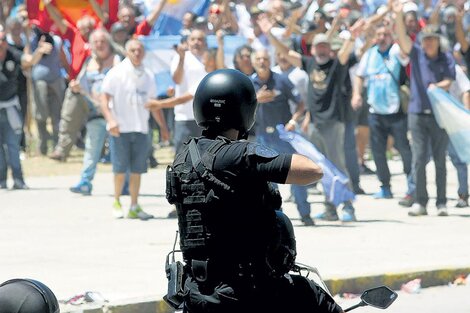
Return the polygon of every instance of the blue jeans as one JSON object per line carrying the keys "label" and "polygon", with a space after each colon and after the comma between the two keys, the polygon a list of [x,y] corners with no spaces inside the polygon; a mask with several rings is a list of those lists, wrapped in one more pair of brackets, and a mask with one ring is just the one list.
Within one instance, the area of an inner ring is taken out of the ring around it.
{"label": "blue jeans", "polygon": [[394,140],[394,145],[400,154],[402,159],[404,172],[407,175],[408,187],[407,195],[411,195],[414,191],[415,187],[414,186],[411,168],[412,164],[412,155],[411,150],[407,136],[407,116],[403,114],[399,114],[383,115],[371,113],[369,116],[370,138],[370,144],[375,163],[377,170],[377,175],[383,187],[387,187],[390,188],[390,181],[391,177],[386,157],[387,141],[388,136],[391,135]]}
{"label": "blue jeans", "polygon": [[452,163],[456,169],[457,170],[458,184],[459,184],[458,189],[458,195],[461,196],[468,197],[469,193],[468,188],[468,173],[467,164],[461,161],[458,156],[453,145],[449,141],[448,152],[448,153]]}
{"label": "blue jeans", "polygon": [[175,153],[177,154],[182,151],[183,145],[186,141],[188,141],[191,137],[195,137],[200,136],[202,132],[202,128],[198,126],[195,120],[190,120],[188,121],[175,121],[174,140],[175,149]]}
{"label": "blue jeans", "polygon": [[91,182],[93,179],[96,172],[96,168],[101,156],[102,149],[107,135],[106,127],[106,123],[105,119],[101,118],[96,118],[87,122],[86,127],[85,148],[83,160],[83,166],[81,174],[81,181],[86,182]]}
{"label": "blue jeans", "polygon": [[[296,152],[291,145],[283,140],[279,139],[279,133],[275,130],[273,134],[263,133],[257,133],[256,136],[257,141],[261,144],[269,147],[275,150],[279,153],[285,153],[292,154]],[[296,185],[292,184],[291,187],[291,192],[294,197],[294,200],[297,206],[297,209],[301,217],[309,216],[311,211],[310,204],[307,200],[308,196],[307,190],[307,186]]]}
{"label": "blue jeans", "polygon": [[21,134],[16,133],[11,127],[8,120],[6,110],[4,109],[0,109],[0,182],[6,182],[7,178],[7,169],[9,164],[12,171],[12,175],[15,180],[23,181],[23,175],[19,156],[20,154],[20,148]]}
{"label": "blue jeans", "polygon": [[358,188],[360,181],[360,175],[358,158],[356,146],[355,129],[355,125],[354,121],[345,122],[345,130],[344,149],[346,166],[347,168],[352,185],[354,188]]}

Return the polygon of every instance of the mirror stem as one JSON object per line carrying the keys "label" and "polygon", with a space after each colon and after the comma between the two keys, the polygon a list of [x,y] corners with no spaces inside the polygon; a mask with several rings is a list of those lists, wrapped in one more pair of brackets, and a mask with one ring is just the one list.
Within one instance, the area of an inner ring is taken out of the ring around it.
{"label": "mirror stem", "polygon": [[350,311],[359,307],[365,306],[368,305],[364,302],[363,301],[359,302],[359,303],[348,308],[343,311],[346,312]]}

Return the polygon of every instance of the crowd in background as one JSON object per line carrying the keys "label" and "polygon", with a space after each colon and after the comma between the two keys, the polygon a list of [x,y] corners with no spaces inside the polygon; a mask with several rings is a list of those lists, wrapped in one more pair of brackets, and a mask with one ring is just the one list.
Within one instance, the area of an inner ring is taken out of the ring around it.
{"label": "crowd in background", "polygon": [[[170,143],[178,153],[187,139],[202,134],[193,117],[192,100],[199,82],[209,72],[231,65],[251,78],[256,89],[259,105],[256,123],[249,138],[283,152],[292,152],[292,147],[280,140],[275,126],[284,123],[286,130],[301,132],[339,169],[349,176],[349,188],[356,194],[365,194],[360,184],[360,174],[375,174],[365,163],[366,148],[370,147],[379,183],[373,198],[393,198],[390,173],[387,162],[390,151],[398,151],[408,183],[406,195],[398,203],[409,208],[409,216],[426,215],[429,198],[426,187],[426,164],[432,159],[435,165],[437,194],[436,207],[438,216],[447,216],[447,182],[445,161],[448,154],[457,171],[459,186],[457,207],[468,207],[467,164],[458,157],[458,147],[452,145],[445,131],[437,124],[427,91],[437,88],[444,89],[470,110],[469,50],[470,2],[461,0],[415,1],[383,0],[289,1],[277,0],[211,1],[203,17],[188,11],[182,18],[181,43],[175,47],[176,55],[171,61],[171,74],[174,84],[165,95],[157,95],[153,75],[143,64],[145,53],[140,37],[153,36],[153,27],[170,1],[161,0],[144,17],[141,1],[120,1],[116,23],[109,23],[109,8],[90,0],[98,20],[84,15],[74,25],[64,18],[51,0],[43,0],[44,5],[55,26],[47,32],[29,22],[25,5],[3,0],[0,16],[0,162],[0,188],[7,188],[7,166],[11,168],[15,189],[28,189],[23,177],[19,155],[29,144],[24,135],[30,124],[36,127],[38,153],[65,163],[73,146],[84,142],[83,169],[78,183],[70,188],[72,192],[90,195],[97,164],[107,150],[103,148],[108,142],[114,173],[114,216],[145,219],[152,218],[138,204],[140,175],[156,165],[153,148],[155,142]],[[333,203],[326,201],[325,210],[313,219],[355,221],[355,210],[350,200],[341,204],[341,215]],[[306,186],[292,186],[293,200],[305,225],[313,225]],[[233,35],[245,37],[247,43],[235,50],[233,60],[224,60],[224,37]],[[123,211],[120,201],[121,194],[131,194],[131,208]],[[207,35],[216,35],[218,47],[209,49],[206,40]],[[21,69],[13,73],[10,57]]]}

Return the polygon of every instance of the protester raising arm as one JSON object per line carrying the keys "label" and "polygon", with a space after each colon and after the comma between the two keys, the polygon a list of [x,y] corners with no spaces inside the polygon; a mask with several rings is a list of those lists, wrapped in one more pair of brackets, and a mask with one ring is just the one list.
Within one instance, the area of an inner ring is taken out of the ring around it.
{"label": "protester raising arm", "polygon": [[293,65],[297,67],[302,67],[302,55],[295,51],[290,49],[275,37],[271,32],[272,26],[273,28],[273,23],[269,19],[267,15],[263,13],[258,16],[257,22],[261,30],[268,38],[270,42],[276,49],[280,53],[286,57],[289,62]]}
{"label": "protester raising arm", "polygon": [[406,34],[406,30],[404,22],[403,11],[403,4],[398,0],[393,1],[393,10],[396,14],[395,21],[395,29],[398,41],[399,47],[400,45],[401,50],[404,54],[409,55],[411,51],[412,47],[412,41],[410,37]]}

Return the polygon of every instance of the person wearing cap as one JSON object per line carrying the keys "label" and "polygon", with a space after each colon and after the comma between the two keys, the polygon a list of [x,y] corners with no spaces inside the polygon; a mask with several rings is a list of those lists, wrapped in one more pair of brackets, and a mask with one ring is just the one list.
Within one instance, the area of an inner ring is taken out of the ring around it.
{"label": "person wearing cap", "polygon": [[[271,34],[272,24],[265,18],[260,18],[258,23],[268,37],[272,45],[294,65],[306,71],[309,76],[307,110],[306,118],[303,122],[304,126],[309,125],[310,133],[315,132],[319,134],[323,142],[314,142],[316,145],[335,166],[344,173],[348,174],[345,163],[344,146],[345,125],[343,117],[346,106],[350,105],[350,97],[345,90],[345,81],[348,76],[350,58],[356,37],[365,23],[362,19],[349,28],[352,37],[345,41],[337,56],[333,56],[329,37],[322,33],[316,35],[313,40],[312,49],[312,57],[303,56],[297,52],[287,47]],[[315,218],[332,221],[339,220],[336,207],[331,203],[327,202],[326,210]],[[351,202],[345,202],[342,211],[341,221],[345,222],[356,221],[355,212]]]}
{"label": "person wearing cap", "polygon": [[444,53],[441,48],[439,35],[436,28],[431,25],[425,26],[419,34],[420,41],[413,43],[411,39],[406,33],[403,16],[403,4],[399,1],[394,1],[393,10],[396,15],[396,31],[398,42],[403,53],[409,56],[411,65],[411,97],[408,108],[408,126],[411,132],[412,140],[412,163],[416,187],[415,196],[415,202],[408,212],[409,216],[416,216],[427,215],[427,205],[429,198],[426,187],[426,163],[429,153],[429,142],[431,143],[432,155],[435,164],[437,193],[436,206],[438,216],[447,216],[446,197],[446,152],[449,140],[446,131],[440,128],[432,111],[430,100],[426,90],[438,87],[448,91],[456,76],[454,57],[449,53]]}
{"label": "person wearing cap", "polygon": [[31,279],[11,279],[0,284],[0,313],[60,313],[60,308],[56,297],[49,287],[39,281]]}

